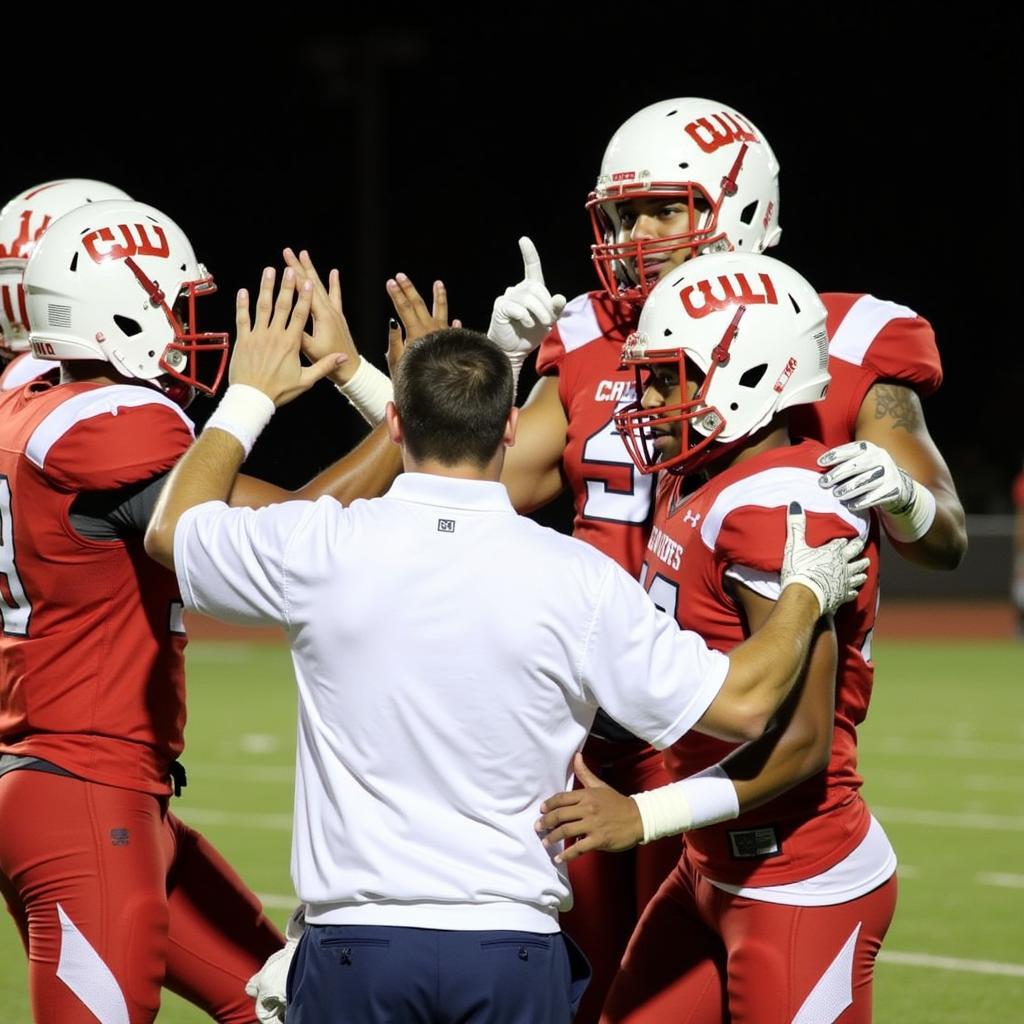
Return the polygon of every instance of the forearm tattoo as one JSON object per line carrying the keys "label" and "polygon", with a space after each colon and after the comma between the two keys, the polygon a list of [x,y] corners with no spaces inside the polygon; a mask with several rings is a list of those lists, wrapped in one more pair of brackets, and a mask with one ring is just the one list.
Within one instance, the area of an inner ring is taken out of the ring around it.
{"label": "forearm tattoo", "polygon": [[875,399],[875,420],[888,419],[892,421],[892,429],[902,428],[910,432],[914,431],[922,424],[915,393],[904,387],[886,384],[875,384],[872,389]]}

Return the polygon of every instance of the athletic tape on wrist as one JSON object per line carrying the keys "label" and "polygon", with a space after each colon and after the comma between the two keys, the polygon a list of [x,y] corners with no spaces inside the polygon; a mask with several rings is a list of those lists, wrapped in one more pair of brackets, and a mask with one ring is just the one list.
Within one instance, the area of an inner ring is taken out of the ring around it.
{"label": "athletic tape on wrist", "polygon": [[352,377],[344,384],[336,385],[338,389],[371,426],[376,426],[384,420],[387,403],[393,400],[393,386],[389,377],[370,363],[367,359],[361,357],[359,365]]}
{"label": "athletic tape on wrist", "polygon": [[262,390],[243,384],[231,384],[205,425],[204,430],[213,428],[222,430],[234,436],[242,446],[247,458],[260,434],[270,420],[275,410],[274,402]]}
{"label": "athletic tape on wrist", "polygon": [[646,844],[666,836],[736,818],[739,813],[739,801],[733,782],[719,764],[683,780],[657,789],[634,794],[632,798],[638,806],[644,831],[642,843]]}
{"label": "athletic tape on wrist", "polygon": [[911,485],[912,497],[904,508],[894,512],[881,510],[882,521],[888,535],[894,540],[907,543],[918,540],[926,534],[931,527],[936,514],[936,504],[934,496],[929,489],[908,477]]}

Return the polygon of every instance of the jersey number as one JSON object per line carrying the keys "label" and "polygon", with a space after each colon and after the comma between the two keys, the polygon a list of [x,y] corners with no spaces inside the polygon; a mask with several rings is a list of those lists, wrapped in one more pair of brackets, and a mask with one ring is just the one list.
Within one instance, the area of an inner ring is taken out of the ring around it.
{"label": "jersey number", "polygon": [[648,581],[649,566],[645,561],[641,570],[639,581],[656,607],[678,620],[678,585],[674,582],[658,573]]}
{"label": "jersey number", "polygon": [[589,464],[629,468],[628,486],[621,489],[614,489],[607,479],[597,479],[585,476],[586,494],[582,515],[586,518],[633,524],[641,524],[647,521],[651,506],[653,477],[639,473],[628,452],[612,418],[588,438],[584,444],[582,459],[585,475]]}
{"label": "jersey number", "polygon": [[6,635],[27,636],[31,609],[15,565],[10,485],[7,477],[0,474],[0,632]]}

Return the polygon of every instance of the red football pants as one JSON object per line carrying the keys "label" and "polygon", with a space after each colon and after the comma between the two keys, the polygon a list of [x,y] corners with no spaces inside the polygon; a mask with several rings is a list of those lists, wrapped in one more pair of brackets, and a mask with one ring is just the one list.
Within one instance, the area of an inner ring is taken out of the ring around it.
{"label": "red football pants", "polygon": [[[603,1004],[630,938],[644,909],[677,863],[681,852],[681,836],[674,836],[622,853],[590,853],[568,864],[574,899],[573,909],[560,917],[560,926],[582,949],[590,962],[593,974],[573,1024],[597,1024]],[[583,749],[588,766],[609,785],[626,794],[659,787],[674,781],[664,768],[662,753],[639,741],[632,743],[615,743],[591,736]]]}
{"label": "red football pants", "polygon": [[840,1021],[844,1024],[870,1024],[873,969],[876,956],[894,914],[897,891],[895,876],[868,894],[840,905],[810,907],[775,904],[734,896],[715,887],[694,869],[685,855],[646,910],[627,951],[605,1007],[602,1024],[786,1024],[796,1021]]}
{"label": "red football pants", "polygon": [[201,836],[167,811],[167,799],[23,768],[0,776],[0,887],[28,951],[33,1020],[41,1024],[142,1024],[156,1018],[162,984],[197,1005],[217,1021],[233,1024],[255,1021],[253,1000],[244,993],[245,982],[284,941],[279,931],[264,917],[259,902],[214,848]]}

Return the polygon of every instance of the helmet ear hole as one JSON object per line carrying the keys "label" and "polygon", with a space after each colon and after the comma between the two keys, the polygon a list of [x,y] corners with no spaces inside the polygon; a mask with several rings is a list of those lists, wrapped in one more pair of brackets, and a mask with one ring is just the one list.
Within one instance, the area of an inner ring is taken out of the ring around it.
{"label": "helmet ear hole", "polygon": [[77,272],[78,260],[78,252],[76,251],[73,256],[71,261],[69,267],[70,272],[75,273]]}
{"label": "helmet ear hole", "polygon": [[126,337],[132,337],[142,332],[142,327],[136,320],[116,313],[113,317],[114,322]]}
{"label": "helmet ear hole", "polygon": [[[738,380],[741,387],[754,388],[759,384],[767,369],[767,363],[762,363],[745,371]],[[734,412],[737,407],[734,404],[732,407]]]}
{"label": "helmet ear hole", "polygon": [[745,206],[740,214],[740,222],[748,226],[753,222],[759,203],[755,200]]}

